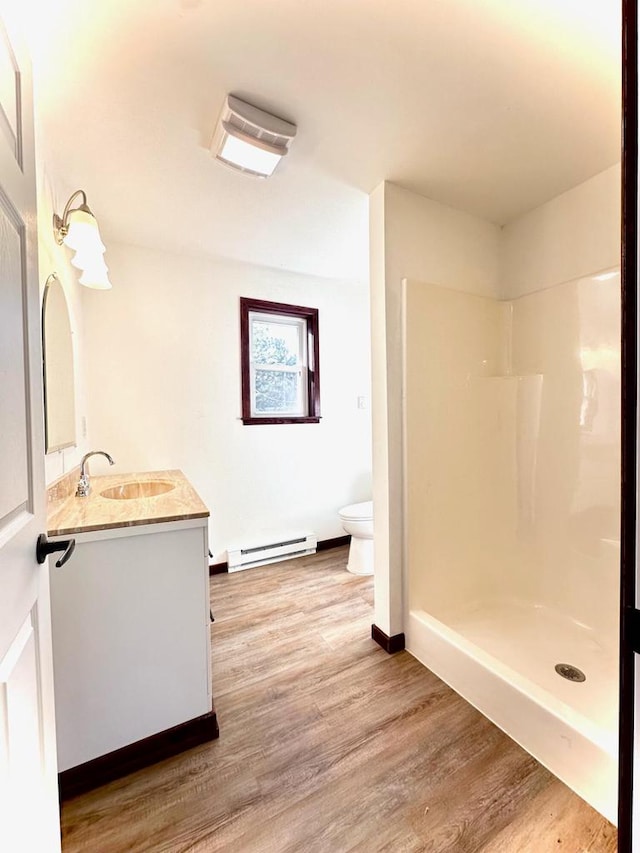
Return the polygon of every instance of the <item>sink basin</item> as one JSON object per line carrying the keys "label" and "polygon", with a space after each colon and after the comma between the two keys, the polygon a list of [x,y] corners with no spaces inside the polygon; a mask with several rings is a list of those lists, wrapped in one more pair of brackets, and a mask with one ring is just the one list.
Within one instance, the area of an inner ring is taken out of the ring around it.
{"label": "sink basin", "polygon": [[138,481],[115,486],[106,489],[100,492],[101,497],[110,499],[123,500],[153,497],[166,493],[175,488],[175,484],[167,481],[157,480],[151,480],[147,481]]}

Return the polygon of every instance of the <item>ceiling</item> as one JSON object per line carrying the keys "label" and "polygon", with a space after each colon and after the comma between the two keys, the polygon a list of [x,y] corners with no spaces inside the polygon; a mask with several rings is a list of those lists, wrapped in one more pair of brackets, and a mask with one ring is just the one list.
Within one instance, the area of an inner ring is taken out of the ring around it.
{"label": "ceiling", "polygon": [[[501,225],[620,160],[620,15],[615,0],[264,0],[54,0],[23,0],[21,6],[34,60],[38,112],[46,156],[53,174],[71,188],[84,187],[105,235],[141,245],[218,256],[346,280],[366,280],[368,252],[367,195],[384,179]],[[214,160],[207,149],[226,92],[233,93],[296,123],[300,129],[288,156],[271,179],[263,181],[235,173]]]}

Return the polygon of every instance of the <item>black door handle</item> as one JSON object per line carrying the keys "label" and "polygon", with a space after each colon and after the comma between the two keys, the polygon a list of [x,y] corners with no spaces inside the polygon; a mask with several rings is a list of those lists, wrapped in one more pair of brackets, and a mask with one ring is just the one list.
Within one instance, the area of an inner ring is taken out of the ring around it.
{"label": "black door handle", "polygon": [[36,547],[36,557],[39,564],[44,563],[47,556],[53,552],[64,551],[63,555],[55,564],[58,568],[62,567],[69,559],[73,553],[76,545],[75,539],[52,541],[48,540],[46,534],[39,534]]}

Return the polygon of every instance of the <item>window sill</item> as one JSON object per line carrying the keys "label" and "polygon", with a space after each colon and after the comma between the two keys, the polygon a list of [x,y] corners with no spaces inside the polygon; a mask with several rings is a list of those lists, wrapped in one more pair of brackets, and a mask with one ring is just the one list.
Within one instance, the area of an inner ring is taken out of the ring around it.
{"label": "window sill", "polygon": [[316,424],[320,422],[320,417],[253,417],[249,418],[242,418],[243,423],[244,425],[283,424]]}

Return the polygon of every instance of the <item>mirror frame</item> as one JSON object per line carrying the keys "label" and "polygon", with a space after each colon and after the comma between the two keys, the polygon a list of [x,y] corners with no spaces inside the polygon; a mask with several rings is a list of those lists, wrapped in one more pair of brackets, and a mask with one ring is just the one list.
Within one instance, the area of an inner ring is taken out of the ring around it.
{"label": "mirror frame", "polygon": [[[50,432],[48,412],[47,378],[46,357],[46,311],[48,298],[51,286],[56,282],[60,286],[68,318],[70,331],[72,336],[70,317],[65,293],[59,278],[55,272],[47,277],[44,288],[42,303],[41,325],[42,335],[42,365],[43,387],[43,404],[45,444],[45,455],[71,447],[77,446],[77,439],[75,425],[75,372],[72,377],[74,408],[74,434],[72,440],[54,446],[50,444]],[[73,340],[71,336],[72,360],[73,358]]]}

